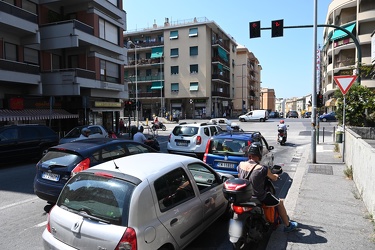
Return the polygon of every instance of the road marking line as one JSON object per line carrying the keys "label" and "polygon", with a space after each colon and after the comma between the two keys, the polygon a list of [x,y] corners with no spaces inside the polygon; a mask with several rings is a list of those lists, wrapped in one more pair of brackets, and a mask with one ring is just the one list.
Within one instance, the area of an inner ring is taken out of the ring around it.
{"label": "road marking line", "polygon": [[0,206],[0,211],[11,207],[26,203],[33,201],[40,198],[36,197],[33,197],[35,198],[26,199],[26,200],[14,203],[1,207]]}

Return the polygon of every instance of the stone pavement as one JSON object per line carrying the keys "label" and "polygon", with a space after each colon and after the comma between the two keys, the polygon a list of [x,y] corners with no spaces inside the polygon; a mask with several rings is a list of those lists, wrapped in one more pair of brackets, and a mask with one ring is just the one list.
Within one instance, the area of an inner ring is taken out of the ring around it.
{"label": "stone pavement", "polygon": [[352,180],[348,179],[344,172],[347,168],[345,164],[342,160],[342,156],[340,152],[335,152],[337,145],[342,146],[333,142],[325,142],[317,145],[316,150],[316,163],[312,165],[310,154],[310,145],[306,145],[303,149],[298,149],[303,152],[300,161],[296,168],[296,172],[293,178],[292,183],[285,200],[285,205],[291,219],[299,223],[299,230],[289,233],[283,233],[283,225],[280,225],[277,230],[273,232],[266,250],[297,249],[375,249],[375,224],[371,219]]}

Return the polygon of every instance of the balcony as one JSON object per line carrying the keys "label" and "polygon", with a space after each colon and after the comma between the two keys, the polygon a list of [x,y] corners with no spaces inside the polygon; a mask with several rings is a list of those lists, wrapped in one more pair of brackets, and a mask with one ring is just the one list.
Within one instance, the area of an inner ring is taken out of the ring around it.
{"label": "balcony", "polygon": [[38,85],[41,80],[40,74],[40,70],[39,66],[35,65],[27,64],[19,62],[0,59],[0,83],[1,81],[8,82],[15,82],[27,84],[31,84]]}
{"label": "balcony", "polygon": [[231,96],[229,95],[231,94],[217,91],[212,91],[211,93],[212,97],[224,97],[228,98]]}
{"label": "balcony", "polygon": [[212,81],[217,82],[230,83],[230,78],[227,76],[219,74],[212,74]]}
{"label": "balcony", "polygon": [[41,49],[44,50],[58,49],[78,47],[82,47],[86,45],[91,45],[98,46],[101,48],[109,50],[120,55],[124,54],[124,49],[117,45],[109,42],[103,39],[94,36],[94,28],[81,22],[77,20],[68,20],[66,21],[59,22],[43,25],[40,26],[41,40]]}
{"label": "balcony", "polygon": [[[155,74],[157,75],[149,76],[137,76],[137,82],[144,82],[159,81],[163,81],[164,79],[164,74]],[[135,76],[126,77],[132,82],[135,83],[136,79],[135,80]]]}
{"label": "balcony", "polygon": [[360,23],[364,22],[375,21],[375,9],[370,9],[359,13],[358,16],[358,22]]}
{"label": "balcony", "polygon": [[216,56],[212,57],[212,62],[218,62],[228,67],[230,67],[230,65],[228,61],[226,61],[219,56]]}
{"label": "balcony", "polygon": [[[160,93],[160,90],[155,90],[151,92],[138,92],[138,98],[159,98],[164,97],[164,91],[163,93]],[[134,98],[132,99],[136,98],[136,94],[134,93],[129,93],[129,98]],[[162,94],[162,97],[161,95]]]}
{"label": "balcony", "polygon": [[[164,64],[162,60],[160,58],[148,59],[142,58],[137,60],[138,61],[137,66],[155,66],[155,64]],[[135,62],[134,58],[129,58],[128,56],[128,64],[124,66],[126,67],[124,68],[134,68],[135,64]]]}

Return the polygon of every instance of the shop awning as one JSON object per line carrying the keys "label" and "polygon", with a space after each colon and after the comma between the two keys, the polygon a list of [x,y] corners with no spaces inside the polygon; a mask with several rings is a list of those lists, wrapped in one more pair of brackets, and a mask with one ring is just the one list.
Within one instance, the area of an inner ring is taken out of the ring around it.
{"label": "shop awning", "polygon": [[163,47],[154,47],[156,48],[152,48],[151,51],[151,59],[155,58],[159,58],[163,56]]}
{"label": "shop awning", "polygon": [[331,98],[325,102],[325,106],[327,107],[331,106],[335,106],[336,103],[336,99],[335,98]]}
{"label": "shop awning", "polygon": [[[348,36],[348,34],[341,30],[337,29],[336,29],[333,34],[331,38],[332,41],[342,39]],[[355,28],[356,23],[352,23],[354,24],[351,24],[347,26],[343,26],[342,28],[344,28],[351,33],[352,33],[354,28]]]}
{"label": "shop awning", "polygon": [[72,114],[62,109],[53,109],[51,113],[49,109],[32,109],[16,110],[0,109],[0,121],[20,121],[35,120],[58,119],[64,119],[79,118],[78,114]]}
{"label": "shop awning", "polygon": [[218,53],[221,58],[225,61],[227,62],[228,60],[227,53],[223,48],[219,47],[218,48]]}
{"label": "shop awning", "polygon": [[163,82],[159,81],[160,82],[153,82],[151,88],[153,90],[158,89],[162,89],[163,87]]}

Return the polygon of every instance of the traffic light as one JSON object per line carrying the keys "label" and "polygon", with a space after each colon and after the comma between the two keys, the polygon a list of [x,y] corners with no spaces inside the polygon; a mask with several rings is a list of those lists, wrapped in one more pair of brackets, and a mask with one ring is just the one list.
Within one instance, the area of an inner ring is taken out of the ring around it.
{"label": "traffic light", "polygon": [[250,38],[257,38],[261,36],[260,27],[260,21],[253,21],[255,22],[250,22],[249,25]]}
{"label": "traffic light", "polygon": [[130,102],[131,110],[136,110],[136,102],[133,98]]}
{"label": "traffic light", "polygon": [[323,103],[323,95],[319,93],[317,95],[317,107],[321,107],[324,106]]}
{"label": "traffic light", "polygon": [[272,33],[272,37],[282,37],[283,35],[283,19],[279,19],[281,20],[273,20],[272,23],[271,27]]}

